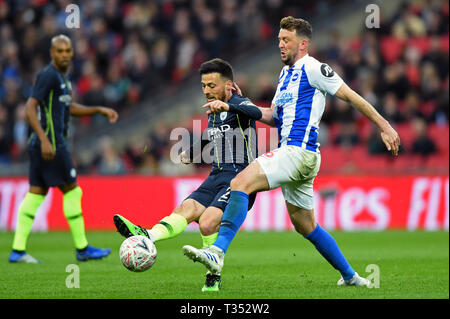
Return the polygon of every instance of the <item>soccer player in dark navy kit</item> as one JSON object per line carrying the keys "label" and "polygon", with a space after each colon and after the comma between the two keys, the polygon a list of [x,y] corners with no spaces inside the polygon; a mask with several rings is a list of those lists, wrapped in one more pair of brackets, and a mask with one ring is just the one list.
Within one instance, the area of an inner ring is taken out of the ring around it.
{"label": "soccer player in dark navy kit", "polygon": [[76,179],[76,172],[67,146],[68,124],[70,115],[81,116],[99,113],[107,117],[112,124],[117,120],[118,114],[112,109],[104,107],[88,107],[72,102],[72,88],[67,73],[73,53],[71,40],[66,35],[59,35],[52,38],[50,54],[53,61],[39,73],[31,95],[26,104],[26,113],[27,119],[34,132],[29,143],[30,164],[29,177],[30,188],[19,208],[17,225],[9,261],[21,263],[39,263],[40,261],[26,253],[26,242],[31,230],[36,212],[44,200],[49,187],[57,187],[63,192],[63,211],[70,228],[76,250],[76,259],[80,261],[103,258],[109,254],[112,250],[96,248],[89,245],[86,237],[81,205],[82,190],[78,185]]}
{"label": "soccer player in dark navy kit", "polygon": [[[151,229],[145,229],[132,223],[120,215],[114,215],[114,222],[119,232],[125,237],[136,235],[143,235],[149,238],[154,242],[164,239],[172,238],[183,232],[189,223],[198,221],[204,247],[208,247],[215,241],[224,210],[228,202],[230,192],[229,185],[230,181],[252,161],[257,157],[257,145],[255,119],[261,118],[261,111],[247,98],[241,96],[240,91],[233,82],[233,70],[229,63],[220,59],[213,59],[202,64],[200,68],[202,91],[209,103],[203,106],[208,109],[208,128],[203,132],[201,141],[191,146],[189,150],[180,154],[181,162],[187,164],[192,162],[203,153],[208,153],[212,159],[212,169],[207,179],[202,183],[200,187],[184,200],[170,215],[165,217]],[[207,272],[205,284],[201,291],[219,291],[221,282],[221,275]],[[207,105],[215,101],[227,102],[230,108],[228,112],[212,113]],[[251,196],[248,207],[249,210],[254,202],[256,196]],[[208,146],[212,153],[207,152]]]}

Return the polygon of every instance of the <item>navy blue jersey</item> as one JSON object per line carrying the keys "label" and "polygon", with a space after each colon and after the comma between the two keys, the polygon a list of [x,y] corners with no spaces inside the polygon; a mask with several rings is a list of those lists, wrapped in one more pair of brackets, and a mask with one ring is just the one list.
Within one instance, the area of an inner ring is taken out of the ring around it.
{"label": "navy blue jersey", "polygon": [[[65,146],[68,133],[68,127],[70,115],[70,106],[72,99],[72,88],[69,79],[60,72],[51,63],[39,72],[31,96],[39,101],[39,113],[41,126],[55,149],[61,146]],[[35,133],[31,140],[31,145],[34,146],[41,144]]]}
{"label": "navy blue jersey", "polygon": [[[219,171],[232,171],[237,172],[242,170],[258,156],[257,151],[257,141],[255,120],[250,118],[244,114],[231,112],[222,112],[220,113],[211,113],[208,117],[208,127],[203,133],[202,139],[209,141],[210,153],[212,161],[212,172]],[[249,99],[233,93],[232,97],[226,102],[229,104],[242,105],[253,104]]]}

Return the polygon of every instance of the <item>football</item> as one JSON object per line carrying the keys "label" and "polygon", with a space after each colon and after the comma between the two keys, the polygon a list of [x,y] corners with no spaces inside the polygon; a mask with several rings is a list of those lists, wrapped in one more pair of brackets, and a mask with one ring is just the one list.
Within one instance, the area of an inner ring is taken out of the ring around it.
{"label": "football", "polygon": [[137,236],[132,236],[124,240],[120,248],[120,259],[122,263],[128,270],[136,272],[142,272],[148,269],[153,265],[155,261],[157,256],[157,252],[156,247],[152,241],[146,237],[139,235],[135,235]]}

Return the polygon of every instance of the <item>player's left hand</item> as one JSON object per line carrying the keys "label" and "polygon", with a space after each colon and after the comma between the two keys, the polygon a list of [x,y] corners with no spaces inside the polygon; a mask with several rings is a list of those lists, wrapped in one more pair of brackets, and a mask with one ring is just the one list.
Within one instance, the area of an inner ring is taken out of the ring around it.
{"label": "player's left hand", "polygon": [[209,108],[206,113],[209,114],[214,113],[218,113],[225,112],[229,111],[229,105],[226,103],[222,101],[218,100],[214,100],[202,106],[204,108]]}
{"label": "player's left hand", "polygon": [[239,87],[236,82],[233,82],[233,84],[231,90],[237,93],[237,94],[242,96],[242,92],[240,88]]}
{"label": "player's left hand", "polygon": [[400,143],[400,138],[397,132],[389,125],[386,128],[381,131],[381,137],[385,145],[390,152],[395,156],[399,155],[398,154]]}
{"label": "player's left hand", "polygon": [[117,121],[118,117],[118,113],[114,110],[110,108],[105,107],[101,107],[100,109],[100,113],[106,117],[108,118],[110,123],[114,123]]}

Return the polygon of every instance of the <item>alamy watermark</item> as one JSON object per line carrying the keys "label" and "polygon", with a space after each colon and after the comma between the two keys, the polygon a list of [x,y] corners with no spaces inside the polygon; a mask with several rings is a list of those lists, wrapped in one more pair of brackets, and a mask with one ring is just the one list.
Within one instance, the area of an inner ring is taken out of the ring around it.
{"label": "alamy watermark", "polygon": [[78,5],[74,4],[70,4],[66,6],[65,12],[69,14],[66,18],[65,23],[66,27],[70,29],[79,28],[80,28],[80,9]]}
{"label": "alamy watermark", "polygon": [[70,264],[66,266],[65,272],[70,273],[66,278],[66,279],[65,283],[67,288],[80,288],[80,269],[78,265],[74,264]]}
{"label": "alamy watermark", "polygon": [[368,286],[368,288],[380,288],[380,267],[376,264],[371,264],[367,265],[365,270],[367,273],[371,273],[367,276],[367,278],[370,282],[370,284]]}
{"label": "alamy watermark", "polygon": [[181,163],[180,154],[184,152],[192,159],[191,163],[202,163],[206,164],[223,163],[229,163],[242,164],[246,163],[246,159],[250,162],[257,157],[259,151],[266,152],[278,147],[278,136],[276,127],[268,129],[261,127],[257,129],[250,127],[243,129],[239,127],[234,129],[228,124],[222,124],[215,127],[210,127],[202,132],[200,120],[194,120],[193,125],[192,134],[188,129],[180,127],[172,129],[170,136],[170,141],[176,141],[172,146],[170,150],[170,158],[173,163]]}
{"label": "alamy watermark", "polygon": [[365,11],[366,13],[370,13],[366,16],[365,23],[366,27],[369,29],[376,28],[380,28],[380,9],[378,5],[374,4],[370,4],[366,6]]}

